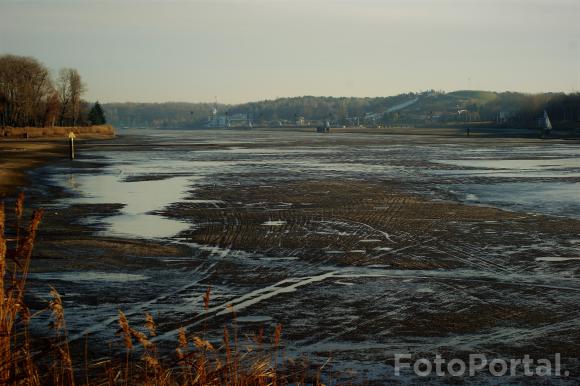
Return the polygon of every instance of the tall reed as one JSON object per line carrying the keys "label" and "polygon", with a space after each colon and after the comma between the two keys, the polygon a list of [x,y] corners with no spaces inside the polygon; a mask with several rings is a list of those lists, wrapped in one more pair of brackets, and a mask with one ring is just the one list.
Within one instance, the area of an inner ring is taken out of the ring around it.
{"label": "tall reed", "polygon": [[32,255],[33,246],[37,230],[43,215],[43,210],[35,210],[23,236],[21,228],[21,221],[24,211],[24,195],[19,195],[15,208],[16,222],[15,237],[11,239],[6,235],[6,215],[4,203],[0,203],[0,384],[8,384],[18,382],[25,379],[27,384],[39,384],[39,375],[31,355],[28,327],[30,316],[29,310],[24,301],[24,292]]}
{"label": "tall reed", "polygon": [[[0,385],[39,385],[48,383],[57,386],[77,383],[107,385],[128,385],[137,384],[166,386],[189,385],[209,385],[260,386],[288,384],[287,377],[281,375],[284,371],[278,360],[281,343],[282,326],[277,324],[272,338],[270,351],[264,348],[263,328],[253,339],[258,348],[250,344],[240,347],[235,312],[232,306],[233,337],[226,323],[220,345],[207,339],[207,315],[203,315],[205,320],[203,330],[200,334],[191,334],[183,328],[179,329],[176,343],[175,358],[160,357],[158,349],[152,338],[157,335],[157,325],[152,315],[145,312],[143,328],[134,328],[124,313],[120,309],[118,315],[119,329],[124,355],[116,356],[94,363],[88,363],[88,348],[85,347],[84,365],[74,363],[69,343],[62,298],[56,288],[50,286],[50,300],[47,305],[50,315],[52,334],[48,348],[33,347],[37,341],[29,332],[30,313],[24,298],[35,238],[43,215],[43,210],[35,210],[26,228],[22,228],[22,219],[25,212],[24,195],[20,193],[14,207],[15,225],[11,232],[7,231],[5,204],[0,202]],[[209,286],[203,295],[203,313],[208,313],[212,290]],[[307,384],[319,385],[317,378]],[[300,381],[292,384],[305,383],[303,374]],[[89,372],[89,368],[103,370]]]}

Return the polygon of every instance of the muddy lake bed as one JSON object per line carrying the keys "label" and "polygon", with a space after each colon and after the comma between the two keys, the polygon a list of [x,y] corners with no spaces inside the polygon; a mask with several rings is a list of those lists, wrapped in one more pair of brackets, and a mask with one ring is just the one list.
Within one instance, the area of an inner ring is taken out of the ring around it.
{"label": "muddy lake bed", "polygon": [[[551,357],[560,352],[563,365],[573,376],[549,381],[573,383],[580,370],[580,149],[578,142],[509,139],[267,131],[134,131],[123,133],[115,141],[79,143],[77,160],[53,162],[31,171],[27,193],[34,205],[46,209],[32,267],[29,298],[41,309],[52,284],[63,295],[68,332],[74,344],[82,348],[86,335],[95,357],[109,349],[105,342],[117,341],[117,311],[123,310],[134,325],[142,325],[145,311],[152,313],[160,327],[157,342],[168,351],[175,349],[177,329],[183,326],[192,332],[207,328],[206,336],[219,343],[224,325],[235,323],[244,339],[263,327],[267,335],[282,323],[285,355],[330,367],[336,380],[360,382],[414,382],[414,375],[393,376],[393,355],[464,357],[470,353],[484,353],[494,358]],[[203,294],[209,286],[213,290],[209,310],[203,310]],[[482,373],[467,383],[489,383],[488,374]],[[34,328],[42,331],[47,321],[39,317]],[[437,384],[451,381],[446,378],[431,380]]]}

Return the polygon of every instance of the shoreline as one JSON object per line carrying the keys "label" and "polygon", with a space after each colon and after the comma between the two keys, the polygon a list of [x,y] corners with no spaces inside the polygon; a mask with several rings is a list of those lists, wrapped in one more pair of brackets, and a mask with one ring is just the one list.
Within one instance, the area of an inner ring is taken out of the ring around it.
{"label": "shoreline", "polygon": [[[16,195],[18,191],[23,189],[31,183],[28,179],[28,172],[51,161],[59,159],[66,159],[68,156],[68,142],[65,138],[45,137],[39,137],[27,140],[14,138],[4,138],[0,139],[0,198],[5,198]],[[113,136],[101,134],[82,134],[82,137],[76,140],[82,143],[89,140],[93,141],[97,140],[102,141],[114,138]]]}
{"label": "shoreline", "polygon": [[63,141],[45,141],[0,141],[0,197],[4,198],[16,195],[19,190],[21,190],[32,182],[28,180],[28,172],[50,161],[66,156],[66,143]]}

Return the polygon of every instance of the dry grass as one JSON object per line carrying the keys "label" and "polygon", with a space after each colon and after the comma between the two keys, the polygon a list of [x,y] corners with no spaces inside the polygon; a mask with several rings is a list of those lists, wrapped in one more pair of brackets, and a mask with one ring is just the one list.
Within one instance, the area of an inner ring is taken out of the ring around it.
{"label": "dry grass", "polygon": [[81,137],[86,136],[91,136],[95,135],[102,136],[115,136],[115,129],[110,125],[98,125],[96,126],[87,126],[65,127],[56,126],[52,127],[6,127],[0,128],[0,140],[2,137],[11,138],[38,138],[53,137],[66,138],[69,132],[73,132]]}
{"label": "dry grass", "polygon": [[[306,369],[290,374],[279,362],[282,326],[277,325],[269,345],[264,343],[263,330],[252,339],[255,344],[239,347],[237,326],[233,312],[233,335],[225,325],[221,345],[216,345],[205,338],[207,326],[197,335],[180,328],[173,358],[162,358],[153,339],[157,334],[157,325],[149,313],[145,314],[142,328],[133,327],[123,312],[119,311],[119,334],[121,341],[121,351],[104,360],[94,363],[88,363],[86,350],[84,362],[76,364],[69,348],[64,308],[61,296],[55,288],[50,288],[50,299],[46,310],[51,316],[51,334],[49,347],[33,347],[36,341],[29,333],[30,312],[24,301],[25,287],[36,233],[42,218],[42,210],[34,211],[31,219],[24,229],[21,224],[24,213],[24,196],[20,194],[16,203],[14,212],[15,228],[7,230],[5,206],[0,202],[0,385],[35,385],[46,384],[61,385],[88,384],[125,385],[133,384],[156,385],[255,385],[320,384],[318,372],[307,382]],[[211,288],[203,295],[204,307],[207,313],[211,299]]]}

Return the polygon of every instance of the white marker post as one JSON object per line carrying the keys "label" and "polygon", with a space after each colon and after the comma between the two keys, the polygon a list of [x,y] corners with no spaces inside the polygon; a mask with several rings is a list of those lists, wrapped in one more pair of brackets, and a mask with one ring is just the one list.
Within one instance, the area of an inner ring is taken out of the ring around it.
{"label": "white marker post", "polygon": [[76,135],[72,131],[68,133],[69,143],[69,154],[70,160],[73,160],[75,158],[74,145],[74,140],[76,137]]}

